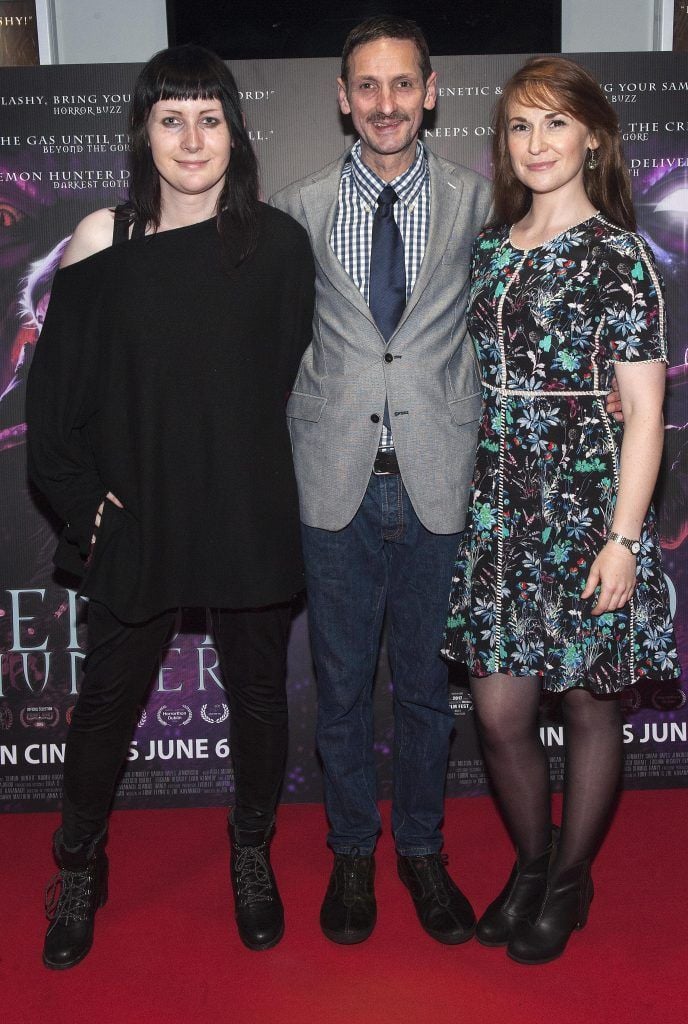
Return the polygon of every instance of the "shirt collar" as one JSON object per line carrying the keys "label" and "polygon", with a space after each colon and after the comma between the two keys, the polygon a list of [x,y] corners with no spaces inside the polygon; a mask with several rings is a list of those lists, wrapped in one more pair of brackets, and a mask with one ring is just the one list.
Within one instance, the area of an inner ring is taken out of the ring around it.
{"label": "shirt collar", "polygon": [[363,163],[360,154],[361,145],[359,140],[354,145],[351,151],[351,173],[354,184],[364,202],[374,208],[377,204],[378,196],[387,183],[392,186],[397,194],[399,201],[409,208],[413,206],[422,188],[428,173],[427,157],[422,143],[417,140],[415,157],[412,165],[396,178],[389,182],[384,181]]}

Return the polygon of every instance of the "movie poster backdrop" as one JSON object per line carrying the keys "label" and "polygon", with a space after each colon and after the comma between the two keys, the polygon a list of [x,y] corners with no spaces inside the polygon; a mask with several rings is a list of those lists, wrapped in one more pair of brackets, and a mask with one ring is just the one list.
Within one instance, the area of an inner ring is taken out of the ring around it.
{"label": "movie poster backdrop", "polygon": [[27,66],[39,64],[39,52],[35,0],[0,0],[0,66]]}
{"label": "movie poster backdrop", "polygon": [[[0,740],[0,808],[9,811],[54,809],[59,799],[65,733],[78,692],[85,642],[84,601],[76,595],[74,581],[53,575],[54,521],[27,481],[23,406],[26,375],[64,243],[77,221],[89,211],[124,200],[128,185],[127,105],[137,65],[102,65],[0,69]],[[642,232],[656,251],[667,288],[671,332],[665,463],[660,502],[665,566],[676,614],[679,648],[688,673],[688,324],[688,58],[681,53],[579,55],[596,76],[620,116]],[[137,723],[117,796],[117,807],[220,804],[232,799],[233,778],[228,740],[229,709],[204,609],[181,610]],[[264,196],[328,163],[352,143],[351,127],[338,113],[335,88],[336,59],[234,62],[233,69],[242,90],[248,126],[261,164]],[[437,109],[429,115],[422,138],[435,152],[490,176],[490,115],[501,85],[524,57],[438,57],[439,91]],[[637,788],[688,785],[688,711],[683,686],[649,683],[625,691],[625,786]],[[291,741],[284,795],[287,802],[321,799],[319,770],[314,753],[315,686],[309,652],[306,613],[303,603],[295,612],[289,655]],[[487,785],[473,723],[470,695],[459,673],[452,672],[452,699],[457,723],[448,772],[449,795],[483,794]],[[381,796],[391,795],[391,681],[383,644],[376,687],[376,746]],[[556,787],[561,781],[564,741],[554,705],[545,703],[542,727]]]}

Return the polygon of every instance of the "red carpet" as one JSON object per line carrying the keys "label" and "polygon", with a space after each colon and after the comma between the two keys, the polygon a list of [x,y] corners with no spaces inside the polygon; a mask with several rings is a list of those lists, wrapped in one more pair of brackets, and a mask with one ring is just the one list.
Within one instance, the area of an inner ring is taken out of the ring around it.
{"label": "red carpet", "polygon": [[[317,913],[329,870],[322,809],[312,804],[282,807],[273,855],[287,912],[287,932],[281,944],[269,952],[253,953],[241,946],[233,926],[223,809],[120,812],[112,820],[110,901],[98,916],[95,947],[84,963],[67,972],[47,972],[39,962],[43,931],[42,888],[53,870],[48,846],[57,815],[7,815],[0,818],[1,878],[0,1020],[5,1024],[309,1024],[494,1024],[678,1024],[688,1018],[688,911],[686,790],[625,793],[594,873],[597,892],[586,929],[573,935],[564,958],[544,967],[522,967],[473,941],[460,947],[443,947],[421,932],[408,896],[397,879],[387,823],[378,848],[378,924],[372,938],[358,947],[338,947],[321,936]],[[489,798],[448,800],[446,834],[451,869],[479,912],[499,889],[510,867],[510,847]]]}

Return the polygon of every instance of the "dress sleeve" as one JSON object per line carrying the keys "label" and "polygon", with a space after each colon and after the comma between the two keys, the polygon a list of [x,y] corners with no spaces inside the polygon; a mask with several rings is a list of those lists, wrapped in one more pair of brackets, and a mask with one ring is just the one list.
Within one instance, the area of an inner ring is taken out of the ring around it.
{"label": "dress sleeve", "polygon": [[666,316],[662,281],[651,249],[640,236],[628,235],[629,242],[620,249],[610,248],[606,253],[599,272],[598,291],[603,307],[603,328],[600,335],[605,356],[617,362],[668,362],[667,351]]}
{"label": "dress sleeve", "polygon": [[303,354],[312,340],[314,303],[315,299],[315,272],[314,261],[309,240],[305,231],[299,228],[293,241],[288,264],[282,264],[280,274],[283,285],[283,299],[282,322],[290,324],[286,371],[286,375],[290,389],[296,377]]}
{"label": "dress sleeve", "polygon": [[77,547],[82,560],[88,556],[96,511],[106,491],[99,476],[87,435],[87,424],[97,411],[98,316],[101,307],[102,265],[95,256],[58,272],[54,280],[48,309],[28,378],[26,408],[29,474],[65,525],[61,541]]}

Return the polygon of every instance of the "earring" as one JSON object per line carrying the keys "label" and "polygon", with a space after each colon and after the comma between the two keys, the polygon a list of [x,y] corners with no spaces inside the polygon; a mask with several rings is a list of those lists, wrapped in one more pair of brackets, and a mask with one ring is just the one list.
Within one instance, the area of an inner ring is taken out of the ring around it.
{"label": "earring", "polygon": [[595,150],[589,150],[589,156],[586,162],[586,166],[588,170],[593,170],[597,168],[599,162]]}

